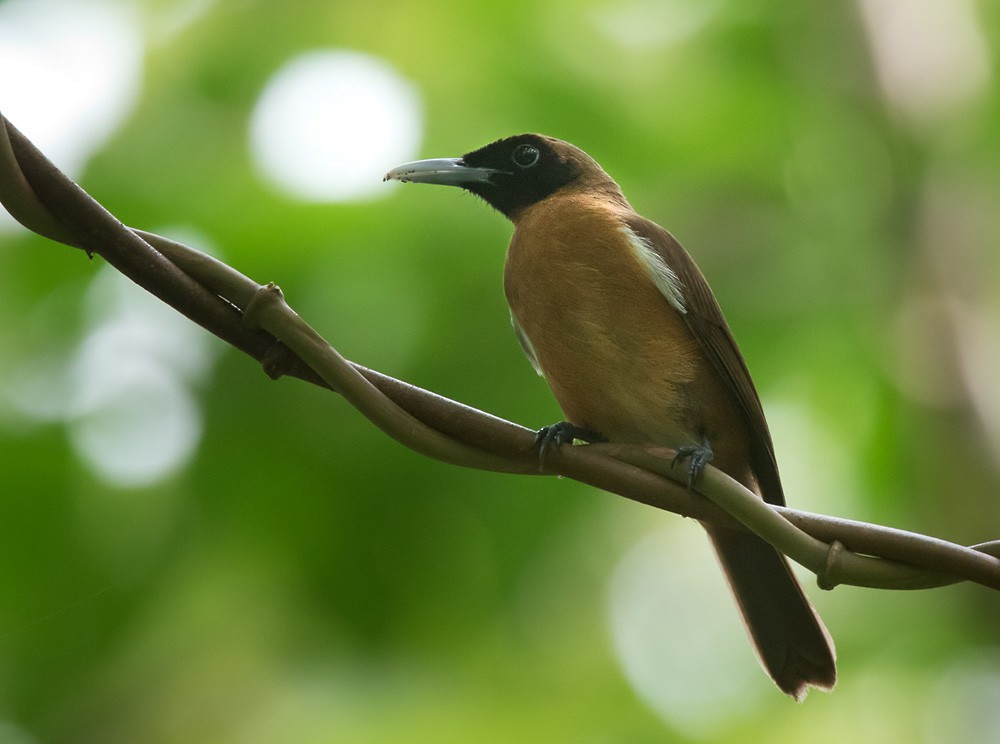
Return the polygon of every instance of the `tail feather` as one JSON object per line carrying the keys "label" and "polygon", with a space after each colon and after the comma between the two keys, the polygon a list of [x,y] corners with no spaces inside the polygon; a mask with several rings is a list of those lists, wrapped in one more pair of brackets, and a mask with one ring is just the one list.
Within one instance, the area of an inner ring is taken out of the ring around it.
{"label": "tail feather", "polygon": [[804,594],[784,557],[762,539],[754,535],[733,530],[709,528],[709,535],[739,606],[749,635],[762,665],[780,689],[797,700],[803,700],[810,686],[830,690],[836,682],[835,650],[829,633]]}

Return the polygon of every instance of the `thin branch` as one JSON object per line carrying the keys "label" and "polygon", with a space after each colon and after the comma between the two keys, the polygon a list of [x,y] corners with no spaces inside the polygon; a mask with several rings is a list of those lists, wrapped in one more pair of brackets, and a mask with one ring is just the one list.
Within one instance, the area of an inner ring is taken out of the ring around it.
{"label": "thin branch", "polygon": [[[259,285],[220,261],[164,237],[126,227],[43,156],[33,144],[0,115],[0,202],[28,229],[56,241],[99,255],[129,278],[212,333],[260,362],[272,378],[289,375],[336,391],[390,436],[420,453],[452,464],[510,473],[539,474],[533,431],[346,360],[290,308],[275,285]],[[1000,590],[1000,542],[970,547],[871,524],[769,506],[716,468],[707,468],[694,493],[682,485],[686,475],[672,473],[673,451],[664,448],[614,444],[559,448],[546,457],[546,473],[567,476],[642,503],[715,524],[750,529],[817,574],[820,586],[828,589],[840,583],[886,588],[926,588],[965,579]]]}

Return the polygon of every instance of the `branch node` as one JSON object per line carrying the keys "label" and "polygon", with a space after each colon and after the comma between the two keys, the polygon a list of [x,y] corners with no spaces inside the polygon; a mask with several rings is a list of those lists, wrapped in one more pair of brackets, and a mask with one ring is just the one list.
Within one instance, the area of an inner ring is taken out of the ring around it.
{"label": "branch node", "polygon": [[832,590],[842,582],[843,572],[843,562],[844,556],[850,553],[844,544],[838,540],[834,540],[829,546],[825,562],[822,568],[817,574],[817,584],[821,590]]}
{"label": "branch node", "polygon": [[277,284],[271,282],[260,286],[243,309],[243,321],[246,326],[253,329],[261,328],[259,317],[263,312],[264,308],[276,302],[280,303],[284,302],[283,294]]}

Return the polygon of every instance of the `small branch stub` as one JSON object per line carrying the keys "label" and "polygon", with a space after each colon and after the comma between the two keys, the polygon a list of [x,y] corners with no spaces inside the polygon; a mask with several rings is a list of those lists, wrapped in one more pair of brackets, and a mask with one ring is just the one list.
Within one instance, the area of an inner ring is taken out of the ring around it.
{"label": "small branch stub", "polygon": [[261,320],[261,315],[266,312],[266,308],[274,303],[284,303],[284,296],[279,286],[272,281],[264,285],[260,285],[258,289],[251,297],[249,301],[243,309],[243,321],[249,328],[258,329],[262,327]]}
{"label": "small branch stub", "polygon": [[838,540],[834,540],[830,545],[827,554],[826,561],[821,571],[817,573],[817,584],[820,589],[825,590],[832,590],[841,583],[842,565],[842,559],[847,550],[843,543]]}

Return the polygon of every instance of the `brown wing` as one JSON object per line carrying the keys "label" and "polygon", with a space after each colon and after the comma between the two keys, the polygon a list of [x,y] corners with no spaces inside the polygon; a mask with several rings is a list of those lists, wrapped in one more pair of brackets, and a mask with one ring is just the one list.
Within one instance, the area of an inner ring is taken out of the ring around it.
{"label": "brown wing", "polygon": [[684,318],[714,366],[736,396],[754,433],[751,466],[758,480],[764,499],[770,503],[784,505],[784,498],[770,434],[759,398],[744,360],[719,306],[706,280],[693,260],[671,234],[658,225],[638,215],[630,216],[625,221],[638,236],[648,241],[675,274],[680,282],[687,311]]}

